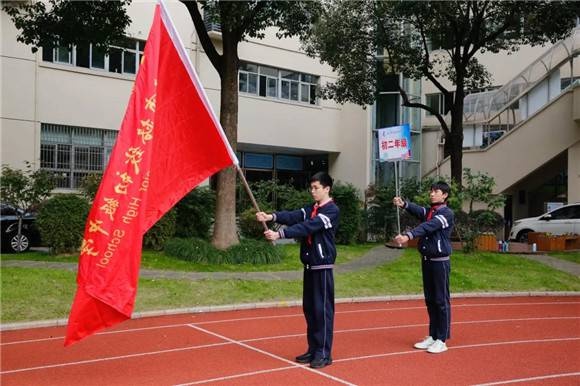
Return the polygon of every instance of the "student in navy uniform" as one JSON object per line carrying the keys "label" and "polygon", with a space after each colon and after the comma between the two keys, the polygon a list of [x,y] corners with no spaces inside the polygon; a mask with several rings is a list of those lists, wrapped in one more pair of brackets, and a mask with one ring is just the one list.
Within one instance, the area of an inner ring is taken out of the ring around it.
{"label": "student in navy uniform", "polygon": [[282,238],[301,238],[300,257],[304,267],[303,298],[303,310],[307,325],[307,334],[308,350],[303,354],[296,357],[296,361],[300,363],[310,363],[311,368],[322,368],[332,363],[331,353],[333,337],[334,305],[334,290],[333,267],[336,257],[335,236],[339,221],[339,209],[330,196],[333,183],[332,179],[327,173],[317,172],[310,180],[310,192],[315,202],[299,210],[275,212],[271,214],[260,212],[256,214],[257,221],[272,221],[288,226],[278,232],[269,230],[264,233],[266,238],[273,241]]}
{"label": "student in navy uniform", "polygon": [[426,350],[430,353],[441,353],[447,350],[446,340],[450,338],[450,322],[451,316],[449,283],[451,246],[450,238],[452,228],[454,224],[454,214],[446,205],[450,192],[449,184],[443,182],[437,182],[431,186],[430,196],[431,208],[425,208],[403,200],[399,197],[394,197],[393,201],[394,205],[399,206],[423,221],[420,225],[405,234],[395,236],[395,242],[403,244],[414,238],[419,238],[418,249],[422,257],[422,274],[425,300],[429,317],[429,335],[422,341],[415,344],[414,348]]}

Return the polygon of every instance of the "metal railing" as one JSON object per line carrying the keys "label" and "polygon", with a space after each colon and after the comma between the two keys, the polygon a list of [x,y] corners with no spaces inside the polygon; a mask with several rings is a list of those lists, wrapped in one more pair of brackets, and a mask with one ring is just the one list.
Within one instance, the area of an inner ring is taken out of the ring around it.
{"label": "metal railing", "polygon": [[[471,127],[478,128],[484,132],[483,148],[500,138],[502,134],[510,130],[528,118],[535,112],[568,89],[575,86],[580,78],[580,63],[578,59],[580,52],[580,27],[576,27],[572,32],[570,36],[556,43],[515,77],[510,81],[497,90],[471,94],[466,96],[464,100],[464,127]],[[537,95],[531,97],[539,87],[543,87],[542,92],[547,91],[546,99],[538,101]]]}

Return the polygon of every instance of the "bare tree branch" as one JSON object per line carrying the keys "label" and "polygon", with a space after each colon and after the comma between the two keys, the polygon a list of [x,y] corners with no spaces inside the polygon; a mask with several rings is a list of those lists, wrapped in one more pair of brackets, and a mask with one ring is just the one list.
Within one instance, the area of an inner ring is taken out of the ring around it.
{"label": "bare tree branch", "polygon": [[425,105],[421,103],[411,102],[405,90],[399,85],[398,88],[401,96],[403,100],[402,106],[414,108],[420,108],[429,112],[438,120],[446,136],[450,134],[450,130],[448,126],[443,117],[439,113],[429,106]]}
{"label": "bare tree branch", "polygon": [[180,0],[186,7],[193,21],[198,37],[205,52],[212,64],[220,75],[221,76],[223,72],[223,57],[217,51],[207,32],[202,16],[199,10],[197,1]]}

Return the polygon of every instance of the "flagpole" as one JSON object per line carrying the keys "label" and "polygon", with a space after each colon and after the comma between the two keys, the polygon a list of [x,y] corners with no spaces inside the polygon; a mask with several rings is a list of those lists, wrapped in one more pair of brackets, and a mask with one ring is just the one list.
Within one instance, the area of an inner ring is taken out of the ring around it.
{"label": "flagpole", "polygon": [[[395,174],[395,188],[396,192],[395,193],[397,197],[400,197],[399,175],[398,167],[400,163],[401,162],[396,160],[394,164]],[[398,234],[401,234],[400,217],[400,209],[398,205],[396,206],[397,214],[397,226]]]}
{"label": "flagpole", "polygon": [[[256,201],[243,172],[239,166],[236,162],[235,167],[238,173],[246,191],[254,207],[257,212],[261,212],[260,211],[257,201]],[[269,230],[269,229],[265,221],[261,222],[265,231]]]}

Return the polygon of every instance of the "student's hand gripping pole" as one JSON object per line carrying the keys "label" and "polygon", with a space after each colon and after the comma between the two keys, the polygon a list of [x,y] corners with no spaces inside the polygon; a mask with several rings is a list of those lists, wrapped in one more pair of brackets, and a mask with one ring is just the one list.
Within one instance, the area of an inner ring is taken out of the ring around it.
{"label": "student's hand gripping pole", "polygon": [[[237,171],[243,184],[246,191],[251,201],[253,206],[257,212],[261,212],[258,205],[243,173],[243,172],[239,166],[240,165],[235,165]],[[265,221],[261,221],[262,224],[265,231],[270,230],[269,229]],[[274,241],[270,242],[274,245],[275,243]]]}

